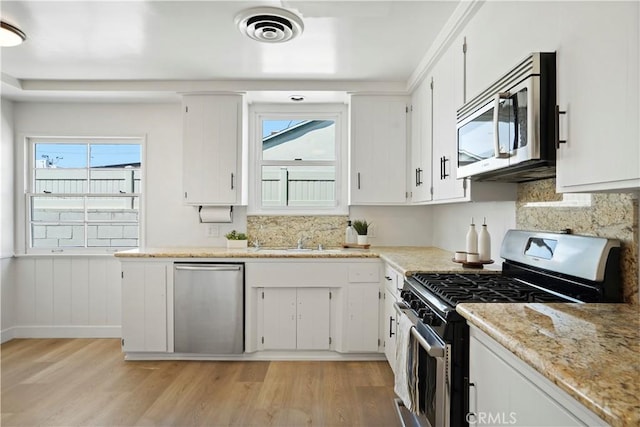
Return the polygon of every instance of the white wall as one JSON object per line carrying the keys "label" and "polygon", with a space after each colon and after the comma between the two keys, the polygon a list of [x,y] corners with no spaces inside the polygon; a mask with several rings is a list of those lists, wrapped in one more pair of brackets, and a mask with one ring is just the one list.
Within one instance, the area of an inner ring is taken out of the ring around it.
{"label": "white wall", "polygon": [[431,245],[451,251],[465,250],[466,236],[472,216],[476,225],[476,229],[478,232],[484,217],[486,217],[487,227],[491,237],[491,249],[492,259],[496,261],[495,266],[499,266],[502,260],[499,256],[501,243],[507,230],[515,227],[516,222],[515,209],[515,202],[483,202],[481,203],[467,203],[432,206],[433,231]]}
{"label": "white wall", "polygon": [[12,338],[3,331],[12,328],[15,322],[14,298],[13,261],[12,257],[14,250],[14,156],[13,141],[14,137],[13,126],[13,118],[14,104],[2,98],[0,108],[1,112],[0,137],[0,334],[0,343]]}
{"label": "white wall", "polygon": [[[205,237],[206,225],[199,223],[197,208],[182,204],[182,117],[179,104],[102,104],[80,103],[15,103],[15,130],[18,137],[33,135],[79,136],[146,136],[146,156],[144,161],[145,177],[145,197],[146,205],[144,216],[146,247],[183,246],[224,246],[224,232],[233,229],[246,229],[245,208],[234,208],[234,224],[220,224],[220,238]],[[24,141],[17,141],[16,149],[23,152]],[[24,246],[20,244],[17,250],[23,250]],[[16,200],[22,200],[20,194]]]}
{"label": "white wall", "polygon": [[351,206],[349,210],[349,217],[354,220],[363,219],[373,224],[374,237],[370,237],[369,241],[373,246],[432,246],[433,230],[433,224],[432,207],[428,206]]}

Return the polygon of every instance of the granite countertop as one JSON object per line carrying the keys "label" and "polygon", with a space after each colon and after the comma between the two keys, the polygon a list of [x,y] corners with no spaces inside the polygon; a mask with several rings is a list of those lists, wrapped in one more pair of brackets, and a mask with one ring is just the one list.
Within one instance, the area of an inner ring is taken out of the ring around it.
{"label": "granite countertop", "polygon": [[439,248],[431,247],[418,247],[399,246],[395,247],[374,247],[366,250],[360,249],[349,249],[331,248],[321,251],[315,250],[301,251],[281,249],[265,248],[258,250],[253,248],[241,249],[228,249],[224,247],[184,247],[162,248],[142,248],[119,252],[114,255],[120,258],[380,258],[405,275],[410,275],[415,272],[422,271],[446,273],[450,272],[495,273],[500,267],[500,263],[494,263],[484,269],[471,269],[465,268],[460,264],[452,261],[453,253]]}
{"label": "granite countertop", "polygon": [[472,324],[482,330],[607,422],[613,426],[640,426],[640,307],[636,305],[618,304],[552,304],[464,303],[457,306],[456,310]]}

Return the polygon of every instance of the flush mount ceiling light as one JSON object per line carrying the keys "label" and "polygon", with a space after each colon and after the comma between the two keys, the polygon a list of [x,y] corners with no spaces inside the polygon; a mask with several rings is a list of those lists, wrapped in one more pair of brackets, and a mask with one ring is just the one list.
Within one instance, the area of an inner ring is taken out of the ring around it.
{"label": "flush mount ceiling light", "polygon": [[26,35],[18,28],[14,26],[3,21],[0,21],[0,46],[7,47],[16,46],[22,43],[26,39]]}
{"label": "flush mount ceiling light", "polygon": [[294,13],[285,9],[274,7],[257,7],[245,10],[241,12],[236,16],[235,21],[241,32],[251,38],[258,41],[270,43],[280,43],[288,41],[303,33],[304,25],[300,17]]}

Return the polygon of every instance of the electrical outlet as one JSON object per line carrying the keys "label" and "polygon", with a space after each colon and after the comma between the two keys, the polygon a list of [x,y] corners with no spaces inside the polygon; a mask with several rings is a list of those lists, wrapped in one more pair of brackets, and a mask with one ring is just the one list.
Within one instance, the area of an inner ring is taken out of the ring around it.
{"label": "electrical outlet", "polygon": [[219,226],[214,224],[208,224],[206,228],[206,236],[209,237],[219,237]]}

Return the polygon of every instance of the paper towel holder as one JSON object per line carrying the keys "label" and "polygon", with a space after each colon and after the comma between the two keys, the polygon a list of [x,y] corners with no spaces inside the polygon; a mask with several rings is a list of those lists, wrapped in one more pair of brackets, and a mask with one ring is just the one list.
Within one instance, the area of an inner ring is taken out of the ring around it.
{"label": "paper towel holder", "polygon": [[221,210],[224,208],[228,208],[228,216],[225,211],[224,217],[212,218],[207,218],[203,219],[203,211],[202,213],[203,208],[214,208],[214,206],[199,206],[198,209],[199,223],[233,223],[233,206],[221,206],[215,207]]}

